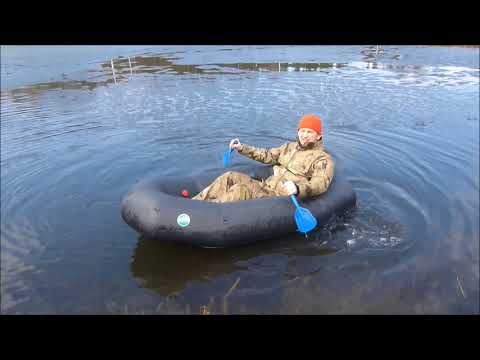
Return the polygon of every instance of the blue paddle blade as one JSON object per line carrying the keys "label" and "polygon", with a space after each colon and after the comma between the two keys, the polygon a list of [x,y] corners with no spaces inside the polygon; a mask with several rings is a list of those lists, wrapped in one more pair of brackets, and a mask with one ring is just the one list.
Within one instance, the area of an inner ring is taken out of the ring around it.
{"label": "blue paddle blade", "polygon": [[298,207],[295,212],[295,219],[298,229],[298,231],[305,234],[310,231],[314,229],[317,225],[317,221],[316,219],[311,213],[308,209],[304,208]]}
{"label": "blue paddle blade", "polygon": [[227,150],[223,155],[223,165],[224,167],[228,167],[229,166],[231,162],[230,157],[231,159],[231,150]]}

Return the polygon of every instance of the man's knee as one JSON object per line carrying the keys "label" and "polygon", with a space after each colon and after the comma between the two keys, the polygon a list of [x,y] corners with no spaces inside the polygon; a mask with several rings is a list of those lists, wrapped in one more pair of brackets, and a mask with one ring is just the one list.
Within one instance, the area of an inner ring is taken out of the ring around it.
{"label": "man's knee", "polygon": [[232,171],[228,171],[224,173],[218,177],[217,177],[216,181],[228,179],[232,178],[232,174],[235,172]]}

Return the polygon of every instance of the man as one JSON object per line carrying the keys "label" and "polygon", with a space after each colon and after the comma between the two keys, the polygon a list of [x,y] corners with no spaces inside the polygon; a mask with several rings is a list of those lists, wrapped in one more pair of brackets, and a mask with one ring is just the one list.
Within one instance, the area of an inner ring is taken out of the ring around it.
{"label": "man", "polygon": [[230,143],[230,149],[236,149],[240,154],[260,162],[273,165],[273,175],[265,180],[257,181],[245,174],[232,171],[227,172],[219,177],[211,184],[194,197],[195,200],[203,200],[220,203],[267,197],[296,195],[303,198],[319,195],[327,190],[334,176],[334,163],[332,157],[323,149],[322,124],[320,117],[309,113],[301,118],[298,126],[297,141],[287,143],[277,148],[265,149],[255,147],[240,143],[239,139],[233,139]]}

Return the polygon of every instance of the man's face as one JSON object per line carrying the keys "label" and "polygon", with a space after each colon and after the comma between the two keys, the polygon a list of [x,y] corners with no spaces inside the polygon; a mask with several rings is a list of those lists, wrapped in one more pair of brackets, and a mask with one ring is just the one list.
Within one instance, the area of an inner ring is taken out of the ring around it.
{"label": "man's face", "polygon": [[304,146],[311,143],[315,143],[320,140],[321,136],[313,130],[306,128],[300,128],[298,132],[298,138],[300,142],[301,145]]}

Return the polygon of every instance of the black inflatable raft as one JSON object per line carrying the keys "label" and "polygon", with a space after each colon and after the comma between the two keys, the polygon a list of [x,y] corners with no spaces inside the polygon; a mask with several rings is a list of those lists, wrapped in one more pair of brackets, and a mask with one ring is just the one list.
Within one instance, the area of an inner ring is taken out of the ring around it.
{"label": "black inflatable raft", "polygon": [[[125,222],[145,237],[167,242],[186,243],[203,247],[227,247],[255,242],[296,232],[297,228],[294,217],[295,206],[289,197],[266,198],[227,203],[214,203],[183,198],[181,192],[186,189],[191,197],[207,186],[217,177],[226,171],[226,169],[218,169],[195,176],[160,176],[139,182],[122,200],[121,213]],[[309,209],[318,221],[318,228],[322,226],[334,215],[339,215],[355,205],[356,197],[351,185],[343,175],[337,171],[327,192],[315,198],[299,200],[300,206]],[[256,179],[264,179],[272,174],[272,166],[260,165],[235,165],[227,170],[245,173]]]}

